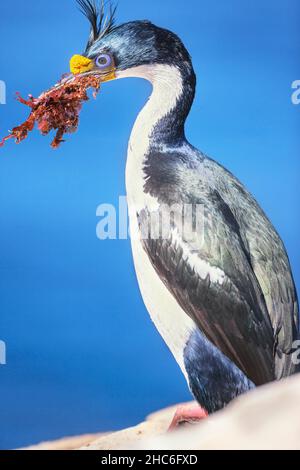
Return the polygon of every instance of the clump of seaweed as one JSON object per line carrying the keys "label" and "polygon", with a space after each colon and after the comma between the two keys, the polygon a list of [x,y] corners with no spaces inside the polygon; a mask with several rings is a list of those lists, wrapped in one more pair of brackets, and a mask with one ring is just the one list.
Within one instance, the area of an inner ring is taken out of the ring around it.
{"label": "clump of seaweed", "polygon": [[31,108],[31,113],[25,122],[11,130],[9,135],[3,138],[0,142],[1,147],[8,140],[14,138],[17,144],[27,138],[29,132],[33,130],[36,122],[42,135],[47,135],[51,130],[56,130],[56,134],[51,144],[53,148],[59,147],[62,142],[64,142],[63,138],[66,133],[72,133],[77,130],[79,123],[79,115],[82,108],[82,104],[89,99],[87,92],[88,88],[93,88],[95,98],[99,90],[101,81],[100,78],[94,75],[85,75],[81,76],[68,78],[64,77],[59,83],[49,90],[41,94],[39,98],[34,98],[31,94],[26,101],[17,93],[17,100]]}

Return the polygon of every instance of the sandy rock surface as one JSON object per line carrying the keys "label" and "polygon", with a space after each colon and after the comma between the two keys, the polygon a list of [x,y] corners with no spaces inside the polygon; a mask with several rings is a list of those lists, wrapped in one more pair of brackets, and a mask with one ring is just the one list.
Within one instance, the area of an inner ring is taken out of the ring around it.
{"label": "sandy rock surface", "polygon": [[45,443],[29,448],[31,450],[70,450],[74,449],[85,450],[110,450],[139,449],[150,450],[154,449],[171,450],[198,450],[221,449],[300,449],[300,374],[291,378],[259,388],[235,400],[225,409],[204,420],[198,425],[187,425],[175,432],[166,433],[177,406],[174,406],[150,415],[144,422],[138,425],[118,432],[69,438],[50,443]]}
{"label": "sandy rock surface", "polygon": [[225,409],[206,419],[192,428],[188,427],[175,433],[170,433],[161,437],[156,437],[142,441],[133,446],[136,449],[151,450],[149,449],[181,450],[300,450],[300,374],[291,378],[259,388],[237,399]]}

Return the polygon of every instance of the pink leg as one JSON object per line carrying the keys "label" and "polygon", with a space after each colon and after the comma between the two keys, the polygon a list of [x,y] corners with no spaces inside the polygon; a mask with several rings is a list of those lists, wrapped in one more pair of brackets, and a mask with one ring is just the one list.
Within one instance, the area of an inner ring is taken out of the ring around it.
{"label": "pink leg", "polygon": [[207,411],[199,405],[184,405],[177,408],[177,409],[170,425],[168,431],[172,431],[178,427],[182,424],[187,423],[194,423],[206,418],[208,415]]}

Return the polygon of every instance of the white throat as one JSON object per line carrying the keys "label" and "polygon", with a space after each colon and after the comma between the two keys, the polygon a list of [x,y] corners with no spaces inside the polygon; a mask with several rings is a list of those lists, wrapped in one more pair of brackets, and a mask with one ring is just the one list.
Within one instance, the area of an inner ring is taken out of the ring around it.
{"label": "white throat", "polygon": [[143,191],[145,179],[143,169],[146,155],[149,149],[151,135],[157,123],[173,109],[183,92],[183,83],[181,74],[177,67],[166,65],[145,65],[118,72],[117,78],[133,77],[137,77],[145,79],[151,82],[153,89],[151,96],[145,106],[140,113],[136,121],[132,131],[129,143],[126,171],[126,182],[128,202],[129,206],[134,204],[136,210],[141,206],[145,206],[144,202],[147,197]]}

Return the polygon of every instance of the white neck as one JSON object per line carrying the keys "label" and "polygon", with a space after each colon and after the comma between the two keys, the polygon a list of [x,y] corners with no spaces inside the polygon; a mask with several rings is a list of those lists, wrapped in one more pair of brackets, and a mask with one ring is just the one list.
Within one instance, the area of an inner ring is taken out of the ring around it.
{"label": "white neck", "polygon": [[[159,200],[144,191],[145,179],[144,169],[146,157],[150,150],[152,133],[158,122],[170,113],[176,106],[178,100],[183,95],[183,81],[179,70],[175,67],[162,65],[138,67],[122,73],[122,77],[139,77],[149,80],[153,86],[153,91],[147,103],[139,115],[133,128],[129,144],[126,171],[127,198],[130,221],[130,233],[135,267],[142,296],[150,315],[160,333],[173,353],[187,379],[183,357],[183,350],[187,341],[195,327],[194,322],[181,309],[175,299],[162,282],[150,261],[141,243],[139,229],[138,213],[145,208],[151,212],[156,212],[159,208]],[[163,141],[164,136],[160,133]]]}
{"label": "white neck", "polygon": [[117,78],[133,77],[137,77],[145,79],[151,82],[153,89],[152,93],[147,103],[139,115],[133,128],[129,142],[126,172],[126,182],[128,199],[128,203],[134,204],[136,208],[144,204],[146,197],[143,190],[144,186],[144,173],[143,168],[146,156],[150,146],[150,141],[151,135],[157,123],[173,109],[183,92],[183,84],[182,77],[179,70],[175,66],[163,65],[145,65],[123,71],[118,73]]}

